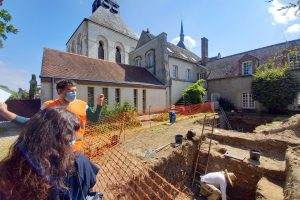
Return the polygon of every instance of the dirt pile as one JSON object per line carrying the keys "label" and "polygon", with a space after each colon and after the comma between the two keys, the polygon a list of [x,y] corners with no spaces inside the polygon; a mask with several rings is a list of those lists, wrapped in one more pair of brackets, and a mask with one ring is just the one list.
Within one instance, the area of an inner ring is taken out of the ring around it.
{"label": "dirt pile", "polygon": [[286,153],[287,165],[287,172],[286,183],[284,193],[284,199],[287,200],[299,200],[300,198],[300,146],[296,147],[290,148],[289,147]]}
{"label": "dirt pile", "polygon": [[254,133],[271,134],[283,135],[288,136],[293,136],[300,137],[300,114],[298,114],[293,116],[288,119],[281,121],[276,121],[272,123],[264,125],[258,126],[254,131]]}

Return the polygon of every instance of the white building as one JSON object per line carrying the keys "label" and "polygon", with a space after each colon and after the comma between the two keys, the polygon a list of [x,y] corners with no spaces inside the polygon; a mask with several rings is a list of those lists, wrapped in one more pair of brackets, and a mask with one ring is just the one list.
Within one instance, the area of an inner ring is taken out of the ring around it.
{"label": "white building", "polygon": [[133,33],[123,21],[119,13],[119,6],[117,1],[107,0],[95,0],[93,6],[93,13],[89,18],[85,18],[78,27],[67,42],[67,51],[78,54],[85,55],[92,58],[97,58],[111,61],[124,64],[128,64],[129,57],[128,56],[129,52],[134,50],[137,44],[138,37]]}
{"label": "white building", "polygon": [[103,92],[108,99],[109,106],[112,107],[117,103],[129,102],[136,107],[139,113],[145,113],[151,106],[151,112],[156,112],[164,110],[179,101],[182,97],[182,90],[188,86],[195,83],[201,76],[206,76],[206,70],[200,64],[201,58],[185,48],[184,43],[183,25],[181,28],[180,41],[177,46],[167,42],[167,33],[162,33],[157,36],[152,35],[149,31],[143,31],[139,39],[121,19],[119,12],[119,3],[115,0],[95,0],[93,4],[92,14],[89,18],[85,18],[69,39],[67,43],[67,52],[63,52],[51,49],[44,49],[41,77],[42,102],[58,97],[55,90],[55,82],[61,78],[74,79],[78,84],[78,98],[87,101],[90,106],[95,106],[97,95]]}

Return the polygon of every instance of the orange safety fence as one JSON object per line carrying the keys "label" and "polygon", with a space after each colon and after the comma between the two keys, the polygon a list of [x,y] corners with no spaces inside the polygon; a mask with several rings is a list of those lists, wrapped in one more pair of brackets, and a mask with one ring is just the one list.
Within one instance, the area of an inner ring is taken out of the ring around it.
{"label": "orange safety fence", "polygon": [[85,153],[90,159],[93,162],[101,169],[97,176],[97,182],[93,189],[95,191],[103,193],[105,199],[109,199],[113,200],[118,199],[132,199],[136,200],[153,199],[163,200],[179,198],[177,199],[185,199],[186,196],[161,176],[139,159],[131,154],[125,149],[119,145],[115,145],[111,143],[111,138],[100,134],[98,143],[93,144],[96,145],[91,152],[90,149],[86,149]]}
{"label": "orange safety fence", "polygon": [[214,112],[215,111],[214,104],[213,102],[205,102],[207,103],[195,104],[183,106],[176,106],[175,108],[177,113],[184,115],[191,115],[195,114],[200,113]]}
{"label": "orange safety fence", "polygon": [[186,196],[152,169],[139,159],[131,154],[120,145],[119,141],[125,139],[125,129],[140,126],[140,123],[135,114],[121,113],[116,115],[108,117],[103,117],[98,123],[89,123],[86,128],[86,133],[83,140],[84,147],[83,151],[86,156],[100,168],[100,171],[97,176],[97,182],[93,189],[95,191],[103,193],[105,199],[109,199],[113,200],[118,199],[130,199],[134,200],[155,199],[161,200],[168,199],[186,199]]}
{"label": "orange safety fence", "polygon": [[[104,135],[108,137],[109,138],[114,138],[114,139],[119,141],[121,139],[125,140],[125,129],[128,129],[138,127],[142,125],[141,121],[137,113],[133,112],[124,112],[116,114],[112,115],[106,116],[101,116],[100,120],[96,122],[88,122],[86,125],[85,136],[86,140],[84,145],[85,145],[89,146],[94,144],[93,143],[98,141],[97,138],[100,135]],[[88,141],[87,141],[90,137],[92,139]]]}
{"label": "orange safety fence", "polygon": [[176,113],[177,118],[181,116],[182,115],[192,115],[200,113],[215,112],[214,103],[212,102],[206,102],[206,103],[187,105],[186,106],[182,105],[176,105],[175,107],[171,107],[162,111],[154,113],[151,112],[151,116],[149,116],[149,121],[150,119],[153,121],[159,122],[168,121],[169,119],[169,112],[171,111],[175,111]]}

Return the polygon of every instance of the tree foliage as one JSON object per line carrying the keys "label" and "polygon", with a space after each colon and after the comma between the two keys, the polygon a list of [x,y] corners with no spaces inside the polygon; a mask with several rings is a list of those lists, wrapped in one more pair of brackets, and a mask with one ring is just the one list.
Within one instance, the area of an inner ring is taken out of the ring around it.
{"label": "tree foliage", "polygon": [[260,66],[255,73],[252,84],[252,89],[253,99],[258,101],[264,105],[268,110],[271,113],[275,114],[279,113],[283,113],[287,108],[287,106],[293,102],[299,90],[299,81],[297,77],[293,73],[288,63],[283,63],[279,67],[275,57],[264,64],[260,65]]}
{"label": "tree foliage", "polygon": [[206,94],[206,90],[202,85],[203,82],[204,84],[204,80],[199,80],[194,84],[187,87],[187,88],[183,90],[183,94],[184,100],[193,104],[201,103],[204,102],[204,97]]}
{"label": "tree foliage", "polygon": [[29,99],[34,99],[35,95],[38,91],[37,85],[36,76],[35,74],[32,74],[32,79],[30,81],[29,97]]}
{"label": "tree foliage", "polygon": [[[280,11],[284,10],[286,11],[285,14],[291,9],[294,8],[296,8],[295,13],[293,14],[298,15],[300,11],[300,0],[293,0],[295,1],[288,2],[288,4],[283,6],[277,10]],[[273,0],[266,0],[268,2],[270,2],[268,3],[275,1]]]}
{"label": "tree foliage", "polygon": [[[3,46],[3,41],[7,39],[7,34],[11,33],[15,34],[19,31],[9,22],[12,20],[12,17],[8,11],[4,9],[1,9],[0,12],[0,48],[4,47]],[[2,6],[2,0],[0,0],[0,6]]]}

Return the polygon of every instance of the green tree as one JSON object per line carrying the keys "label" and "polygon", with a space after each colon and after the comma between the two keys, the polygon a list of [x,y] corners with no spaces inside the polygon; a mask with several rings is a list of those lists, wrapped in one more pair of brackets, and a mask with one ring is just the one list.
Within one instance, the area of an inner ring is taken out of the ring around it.
{"label": "green tree", "polygon": [[194,84],[189,86],[185,89],[183,90],[183,94],[184,100],[193,104],[201,103],[204,102],[204,96],[206,95],[206,91],[204,87],[203,88],[202,83],[204,83],[204,80],[199,80]]}
{"label": "green tree", "polygon": [[[7,10],[3,9],[1,9],[0,12],[0,48],[4,47],[3,46],[3,40],[6,40],[7,38],[7,34],[10,33],[16,34],[18,31],[10,22],[12,18],[10,14]],[[0,0],[0,6],[2,6],[2,4],[3,0]]]}
{"label": "green tree", "polygon": [[29,97],[29,99],[33,99],[38,90],[37,87],[36,75],[34,74],[32,74],[32,79],[30,81]]}
{"label": "green tree", "polygon": [[[269,61],[259,66],[254,74],[252,85],[252,89],[253,99],[258,101],[266,107],[270,113],[275,114],[281,113],[285,112],[289,104],[293,103],[299,89],[299,81],[297,77],[293,73],[288,63],[279,63],[277,58],[282,58],[287,56],[281,55],[276,57],[269,59]],[[291,57],[295,52],[291,51],[289,53]]]}

